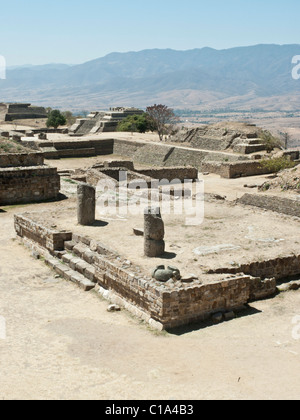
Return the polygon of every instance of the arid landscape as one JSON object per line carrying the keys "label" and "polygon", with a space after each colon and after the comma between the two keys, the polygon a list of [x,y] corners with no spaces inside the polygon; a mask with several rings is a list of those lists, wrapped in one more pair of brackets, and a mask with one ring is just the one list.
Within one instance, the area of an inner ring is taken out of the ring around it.
{"label": "arid landscape", "polygon": [[0,400],[100,401],[99,415],[126,415],[134,418],[146,415],[188,415],[199,418],[203,413],[202,400],[251,401],[300,400],[300,311],[300,62],[299,25],[300,3],[293,0],[272,2],[247,1],[181,2],[153,0],[142,4],[139,0],[109,2],[52,0],[48,8],[37,0],[6,3],[1,6],[0,101]]}
{"label": "arid landscape", "polygon": [[[153,261],[143,256],[143,239],[133,235],[133,228],[143,226],[143,218],[128,215],[125,219],[95,215],[101,223],[97,227],[79,226],[76,219],[77,181],[70,179],[68,174],[110,161],[125,158],[117,155],[82,158],[47,160],[47,165],[57,168],[61,175],[61,194],[66,198],[61,201],[36,204],[1,206],[1,315],[6,319],[7,333],[6,340],[1,340],[1,377],[0,395],[2,399],[120,399],[125,400],[160,399],[163,392],[165,400],[236,399],[299,399],[299,379],[296,368],[300,351],[295,320],[299,314],[299,291],[291,290],[271,298],[249,303],[229,321],[218,323],[209,320],[175,328],[169,331],[157,331],[125,309],[120,312],[107,312],[109,303],[95,291],[84,294],[77,286],[61,278],[41,261],[17,239],[13,223],[14,214],[37,213],[39,218],[59,229],[75,230],[77,234],[97,238],[149,274],[155,265],[165,264],[167,260],[158,258]],[[184,218],[165,215],[166,247],[171,263],[179,268],[184,276],[192,272],[204,281],[206,270],[210,268],[256,260],[259,255],[262,260],[299,252],[297,231],[299,219],[256,208],[236,205],[236,201],[248,191],[245,184],[260,186],[270,181],[268,174],[229,180],[216,175],[199,173],[199,178],[205,182],[205,222],[196,228],[184,226]],[[192,251],[199,246],[212,247],[220,242],[236,245],[237,249],[230,251],[211,251],[205,256],[198,256]],[[157,136],[151,133],[143,136],[127,133],[113,133],[121,141],[142,141],[151,144],[157,142]],[[293,192],[272,191],[266,194],[290,197]],[[63,135],[47,134],[54,141],[62,141]],[[105,139],[108,134],[102,133],[97,137]],[[19,125],[15,129],[35,127]],[[8,129],[10,125],[5,124],[1,129]],[[215,199],[216,193],[224,199]],[[136,164],[137,169],[146,165]]]}
{"label": "arid landscape", "polygon": [[[61,209],[61,204],[41,204],[32,206],[8,208],[1,215],[1,313],[7,320],[7,339],[0,342],[1,366],[0,399],[135,399],[160,399],[162,392],[165,400],[180,399],[299,399],[299,378],[296,368],[300,352],[299,342],[292,337],[293,326],[292,321],[299,312],[300,294],[294,291],[279,295],[275,298],[254,303],[237,319],[217,325],[195,325],[190,328],[183,328],[171,333],[156,333],[124,311],[113,314],[107,312],[107,302],[102,300],[94,293],[85,295],[74,285],[55,277],[52,271],[41,262],[34,260],[26,248],[16,243],[13,225],[13,214],[25,211],[45,211]],[[73,207],[72,201],[65,207]]]}

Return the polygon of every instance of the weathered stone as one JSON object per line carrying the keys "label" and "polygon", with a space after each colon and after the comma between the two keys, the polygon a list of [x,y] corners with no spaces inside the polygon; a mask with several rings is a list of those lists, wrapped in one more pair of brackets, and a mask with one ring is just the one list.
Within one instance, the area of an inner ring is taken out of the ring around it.
{"label": "weathered stone", "polygon": [[145,256],[152,258],[158,257],[164,254],[165,250],[165,243],[163,240],[159,241],[150,239],[145,239],[144,244],[144,250]]}
{"label": "weathered stone", "polygon": [[164,235],[165,233],[164,227],[164,223],[161,217],[160,208],[146,208],[144,216],[144,250],[145,256],[153,258],[161,256],[165,251]]}
{"label": "weathered stone", "polygon": [[234,312],[232,311],[228,311],[230,312],[226,312],[224,315],[225,320],[228,320],[226,321],[234,319],[236,316]]}
{"label": "weathered stone", "polygon": [[38,139],[43,140],[47,140],[47,134],[45,133],[39,133],[38,138]]}
{"label": "weathered stone", "polygon": [[220,323],[223,319],[223,313],[219,312],[212,315],[212,321],[215,323]]}
{"label": "weathered stone", "polygon": [[154,279],[164,282],[170,281],[168,280],[173,279],[179,280],[181,278],[180,271],[175,267],[168,266],[166,270],[165,268],[166,267],[162,265],[157,267],[156,268],[152,274],[152,278],[156,278]]}
{"label": "weathered stone", "polygon": [[110,305],[107,309],[108,312],[117,312],[121,311],[121,308],[117,305],[114,304]]}
{"label": "weathered stone", "polygon": [[77,210],[78,223],[83,226],[92,225],[95,221],[95,216],[96,196],[96,192],[95,188],[86,184],[80,184],[77,188],[78,205]]}

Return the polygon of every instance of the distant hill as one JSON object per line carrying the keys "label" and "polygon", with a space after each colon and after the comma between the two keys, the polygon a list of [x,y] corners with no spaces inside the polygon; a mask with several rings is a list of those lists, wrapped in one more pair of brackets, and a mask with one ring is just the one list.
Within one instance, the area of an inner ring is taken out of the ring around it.
{"label": "distant hill", "polygon": [[101,58],[79,65],[72,66],[60,64],[18,67],[7,70],[7,80],[0,80],[0,102],[23,101],[48,106],[54,106],[76,110],[106,108],[110,106],[128,106],[145,107],[156,102],[162,102],[175,108],[206,109],[229,107],[236,109],[258,108],[296,110],[300,110],[300,80],[296,81],[291,77],[293,56],[300,55],[300,44],[293,45],[261,45],[223,50],[217,50],[209,48],[197,49],[187,51],[163,50],[158,49],[124,53],[113,53]]}

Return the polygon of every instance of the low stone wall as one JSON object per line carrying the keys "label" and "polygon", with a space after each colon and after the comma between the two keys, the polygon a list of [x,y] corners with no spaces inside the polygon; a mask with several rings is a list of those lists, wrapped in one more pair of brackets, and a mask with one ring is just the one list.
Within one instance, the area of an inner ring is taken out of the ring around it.
{"label": "low stone wall", "polygon": [[5,154],[0,154],[0,168],[17,167],[25,167],[38,166],[42,166],[44,162],[44,157],[42,153],[41,152],[37,152],[35,153],[23,153],[11,154],[13,153]]}
{"label": "low stone wall", "polygon": [[166,179],[170,181],[178,179],[182,182],[185,180],[198,180],[198,169],[191,167],[175,167],[173,168],[155,168],[138,170],[139,174],[145,175],[155,179],[160,179],[158,180]]}
{"label": "low stone wall", "polygon": [[266,279],[272,277],[279,280],[300,275],[300,254],[298,255],[289,255],[284,257],[280,257],[268,260],[262,261],[255,261],[248,264],[244,264],[236,268],[228,267],[220,268],[216,270],[208,272],[211,274],[232,274],[243,273],[246,275],[250,275],[254,277],[258,277],[262,279]]}
{"label": "low stone wall", "polygon": [[195,168],[202,170],[203,164],[206,161],[216,161],[221,162],[230,161],[234,162],[241,161],[248,161],[247,157],[235,154],[224,153],[186,148],[164,144],[144,143],[140,142],[115,139],[114,142],[114,154],[126,157],[133,159],[134,163],[164,167],[180,166],[184,163]]}
{"label": "low stone wall", "polygon": [[144,318],[157,323],[166,329],[206,319],[214,313],[231,311],[245,304],[251,299],[264,297],[275,293],[276,287],[276,280],[263,280],[242,274],[235,274],[228,276],[221,274],[218,281],[202,284],[200,280],[192,283],[184,283],[180,286],[171,286],[152,279],[139,268],[134,266],[110,250],[106,246],[87,237],[83,237],[70,232],[60,232],[54,231],[37,222],[29,214],[15,216],[15,228],[18,235],[31,241],[33,250],[36,244],[58,257],[62,258],[63,263],[52,261],[51,265],[62,275],[66,278],[76,279],[76,275],[72,274],[76,269],[83,276],[89,279],[90,283],[84,287],[86,291],[94,287],[92,282],[98,283],[101,288],[112,292],[132,308],[137,307],[140,312],[144,314]]}
{"label": "low stone wall", "polygon": [[81,157],[88,157],[102,155],[108,155],[113,154],[114,139],[82,140],[75,139],[72,141],[58,141],[54,142],[50,141],[41,141],[23,140],[23,144],[33,148],[38,148],[44,155],[45,159],[53,159]]}
{"label": "low stone wall", "polygon": [[300,200],[295,200],[284,197],[272,196],[261,194],[245,194],[244,196],[237,200],[237,203],[245,205],[253,206],[268,210],[287,215],[296,217],[300,217]]}
{"label": "low stone wall", "polygon": [[20,216],[16,214],[14,217],[15,229],[18,235],[22,238],[26,238],[32,241],[37,243],[49,251],[60,251],[64,249],[64,242],[72,239],[72,232],[61,232],[36,222],[32,218],[29,214],[24,214]]}
{"label": "low stone wall", "polygon": [[60,178],[57,173],[57,169],[44,166],[35,166],[37,167],[15,168],[10,168],[0,169],[0,204],[5,205],[38,202],[57,198],[60,188]]}
{"label": "low stone wall", "polygon": [[203,162],[202,167],[202,172],[209,172],[217,174],[224,178],[230,179],[233,178],[253,176],[269,174],[273,172],[261,166],[259,159],[254,161],[234,162]]}

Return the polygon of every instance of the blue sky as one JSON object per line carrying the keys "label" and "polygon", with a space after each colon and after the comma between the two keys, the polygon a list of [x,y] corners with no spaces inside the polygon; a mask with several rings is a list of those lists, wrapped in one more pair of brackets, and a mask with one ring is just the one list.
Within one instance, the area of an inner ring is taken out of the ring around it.
{"label": "blue sky", "polygon": [[213,48],[220,49],[264,43],[287,44],[300,44],[300,0],[226,0],[154,0],[150,1],[128,0],[0,0],[0,55],[5,57],[8,65],[59,63],[80,63],[100,57],[112,52],[123,52],[157,48],[168,48],[184,50],[208,46]]}

